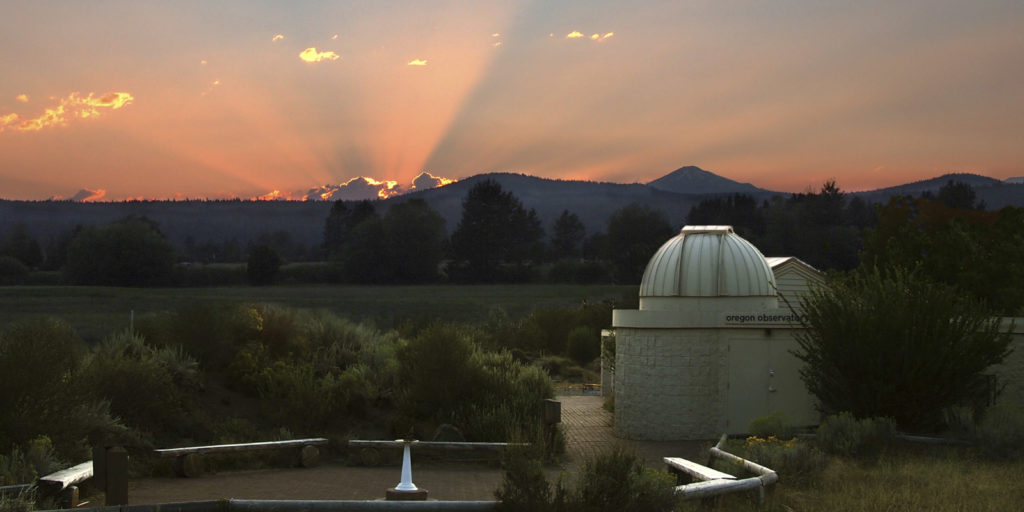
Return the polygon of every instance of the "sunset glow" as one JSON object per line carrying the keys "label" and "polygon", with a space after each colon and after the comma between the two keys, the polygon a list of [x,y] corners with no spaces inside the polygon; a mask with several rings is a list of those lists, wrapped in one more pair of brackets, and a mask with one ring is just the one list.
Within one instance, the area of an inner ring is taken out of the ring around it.
{"label": "sunset glow", "polygon": [[1024,52],[1024,3],[941,0],[842,4],[798,0],[791,2],[624,3],[606,0],[552,2],[492,2],[254,3],[236,0],[178,3],[114,0],[98,4],[79,2],[8,2],[0,4],[0,29],[14,44],[0,45],[0,199],[242,198],[323,200],[390,196],[488,172],[518,172],[547,178],[646,183],[685,165],[696,165],[725,177],[774,190],[797,193],[833,177],[845,191],[879,188],[954,172],[971,172],[1002,179],[1024,175],[1024,69],[1018,63]]}
{"label": "sunset glow", "polygon": [[[100,115],[100,109],[106,109],[117,110],[131,103],[135,99],[127,92],[110,92],[96,98],[94,93],[90,93],[84,98],[77,92],[72,92],[66,97],[58,100],[57,105],[45,109],[43,113],[33,118],[24,119],[16,113],[0,114],[0,132],[9,126],[17,131],[26,132],[33,132],[59,126],[66,126],[70,120],[94,118]],[[17,99],[24,103],[28,101],[27,95],[20,95]]]}

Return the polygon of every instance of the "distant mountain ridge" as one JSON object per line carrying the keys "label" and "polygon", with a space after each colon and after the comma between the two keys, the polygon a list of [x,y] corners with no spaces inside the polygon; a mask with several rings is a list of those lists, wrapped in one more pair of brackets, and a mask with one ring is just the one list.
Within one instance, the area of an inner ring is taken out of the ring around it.
{"label": "distant mountain ridge", "polygon": [[751,195],[773,194],[774,192],[757,187],[749,183],[741,183],[718,175],[695,166],[684,166],[662,177],[647,183],[648,186],[667,191],[686,194],[730,194],[741,193]]}
{"label": "distant mountain ridge", "polygon": [[[0,200],[0,241],[15,224],[22,223],[43,244],[78,225],[101,225],[129,215],[144,215],[158,222],[170,241],[176,246],[237,239],[243,246],[263,234],[285,231],[295,241],[315,248],[321,245],[324,221],[331,207],[330,201],[135,201],[115,203],[82,203],[66,201],[18,201]],[[470,188],[484,180],[493,180],[518,198],[526,208],[534,208],[549,236],[554,221],[564,210],[576,214],[589,234],[605,230],[611,214],[631,203],[640,203],[662,211],[673,226],[682,227],[691,208],[707,197],[745,193],[759,201],[789,194],[762,189],[751,184],[737,182],[693,166],[685,166],[646,184],[628,184],[559,180],[509,173],[493,173],[476,175],[442,187],[418,191],[376,202],[378,212],[383,215],[391,205],[417,198],[424,200],[445,219],[448,232],[456,230],[462,214],[462,202]],[[951,180],[968,183],[990,210],[1010,206],[1024,207],[1024,184],[1013,184],[974,174],[948,174],[939,177],[887,188],[850,194],[871,202],[885,202],[893,195],[917,195],[926,190],[934,192]]]}
{"label": "distant mountain ridge", "polygon": [[900,185],[873,190],[851,193],[870,203],[883,203],[895,196],[909,196],[916,197],[925,192],[937,193],[940,188],[951,182],[958,182],[968,184],[975,190],[976,200],[984,202],[987,209],[992,210],[1008,206],[1024,207],[1024,184],[1010,182],[976,174],[968,173],[948,173],[941,176]]}

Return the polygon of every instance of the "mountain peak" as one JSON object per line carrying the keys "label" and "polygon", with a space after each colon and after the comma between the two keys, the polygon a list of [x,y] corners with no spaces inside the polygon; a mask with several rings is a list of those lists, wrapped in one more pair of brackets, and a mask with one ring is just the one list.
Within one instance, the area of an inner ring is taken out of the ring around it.
{"label": "mountain peak", "polygon": [[740,193],[755,194],[768,192],[751,184],[737,182],[717,175],[709,171],[704,170],[696,166],[684,166],[662,177],[647,183],[648,186],[661,190],[686,194],[725,194]]}

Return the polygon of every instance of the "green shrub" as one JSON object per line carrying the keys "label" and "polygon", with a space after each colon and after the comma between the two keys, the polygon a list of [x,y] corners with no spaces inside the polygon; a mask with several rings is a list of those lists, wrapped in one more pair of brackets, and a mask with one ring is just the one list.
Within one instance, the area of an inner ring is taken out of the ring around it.
{"label": "green shrub", "polygon": [[0,486],[25,484],[34,482],[36,478],[52,473],[68,465],[59,459],[53,449],[53,445],[48,437],[42,436],[27,443],[27,449],[23,451],[15,445],[7,455],[0,454]]}
{"label": "green shrub", "polygon": [[359,366],[354,366],[342,372],[317,375],[311,364],[277,361],[271,365],[263,368],[253,378],[267,414],[276,424],[296,427],[310,433],[344,422],[351,415],[365,412],[366,405],[373,399],[373,389]]}
{"label": "green shrub", "polygon": [[828,453],[843,456],[874,456],[893,441],[896,434],[895,423],[889,418],[868,418],[858,419],[848,412],[843,412],[824,419],[817,431],[817,441],[819,448]]}
{"label": "green shrub", "polygon": [[608,452],[601,453],[586,462],[579,475],[575,493],[576,509],[596,511],[663,511],[672,510],[676,503],[674,492],[675,478],[667,472],[645,468],[642,463],[636,456],[617,447]]}
{"label": "green shrub", "polygon": [[793,438],[794,430],[784,413],[776,411],[768,415],[755,418],[748,427],[749,433],[756,438],[762,438],[775,437],[782,440],[787,440]]}
{"label": "green shrub", "polygon": [[579,326],[574,328],[569,332],[567,346],[567,352],[570,357],[582,366],[587,364],[600,356],[601,346],[600,334],[587,326]]}
{"label": "green shrub", "polygon": [[539,345],[541,350],[547,354],[562,355],[566,354],[567,344],[570,330],[578,323],[578,313],[576,309],[567,307],[551,308],[538,308],[533,309],[529,315],[524,319],[524,323],[532,327],[534,332],[541,337]]}
{"label": "green shrub", "polygon": [[155,348],[148,345],[140,334],[123,331],[108,338],[98,345],[86,360],[81,371],[80,382],[92,399],[109,401],[111,412],[132,427],[155,434],[167,433],[169,440],[187,433],[188,399],[200,386],[197,363],[179,348]]}
{"label": "green shrub", "polygon": [[495,497],[498,501],[497,510],[510,512],[527,511],[545,512],[553,509],[552,502],[552,490],[539,460],[529,458],[515,450],[509,450],[510,454],[505,456],[503,462],[505,468],[502,484],[495,492]]}
{"label": "green shrub", "polygon": [[25,284],[30,272],[29,268],[16,258],[4,255],[0,257],[0,286],[17,285]]}
{"label": "green shrub", "polygon": [[31,490],[16,496],[0,496],[0,512],[30,512],[38,509],[34,492]]}
{"label": "green shrub", "polygon": [[398,363],[396,359],[397,337],[338,317],[328,312],[307,312],[259,305],[248,309],[255,320],[254,341],[241,349],[228,367],[228,378],[236,389],[263,399],[264,413],[276,423],[307,432],[313,432],[349,425],[352,419],[364,416],[371,406],[386,406],[394,396]]}
{"label": "green shrub", "polygon": [[1024,455],[1024,411],[1007,405],[997,405],[988,408],[976,428],[975,437],[976,442],[982,454],[989,458],[999,460],[1014,460]]}
{"label": "green shrub", "polygon": [[483,371],[473,359],[475,348],[466,332],[450,325],[438,325],[425,329],[398,350],[399,378],[403,392],[399,405],[413,417],[425,418],[430,417],[446,422],[452,413],[464,403],[472,403]]}
{"label": "green shrub", "polygon": [[547,480],[540,462],[514,451],[504,459],[505,471],[503,482],[494,495],[500,501],[497,509],[505,511],[570,511],[574,510],[623,512],[670,511],[678,504],[674,492],[675,478],[667,472],[646,468],[636,456],[617,447],[607,452],[600,453],[587,460],[577,478],[574,488],[566,488],[561,477],[553,487]]}
{"label": "green shrub", "polygon": [[0,447],[23,444],[39,436],[49,434],[69,421],[63,416],[80,402],[80,388],[74,381],[81,356],[85,350],[84,345],[67,324],[50,318],[34,318],[12,323],[0,334],[0,421]]}

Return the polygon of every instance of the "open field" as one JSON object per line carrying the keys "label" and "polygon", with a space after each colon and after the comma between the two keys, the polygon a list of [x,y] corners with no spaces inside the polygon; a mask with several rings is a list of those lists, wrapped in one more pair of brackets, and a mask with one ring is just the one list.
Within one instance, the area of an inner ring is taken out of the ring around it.
{"label": "open field", "polygon": [[170,311],[196,303],[231,303],[252,302],[269,303],[298,308],[323,309],[357,321],[369,321],[381,328],[399,327],[403,322],[426,323],[437,319],[474,322],[484,320],[491,309],[501,308],[515,319],[536,307],[576,306],[585,301],[611,300],[626,307],[635,307],[637,296],[636,286],[594,285],[478,285],[367,286],[323,286],[226,287],[210,288],[132,288],[52,286],[0,287],[0,326],[18,318],[36,315],[54,316],[67,322],[86,340],[96,340],[128,326],[132,310],[136,316],[163,311]]}

